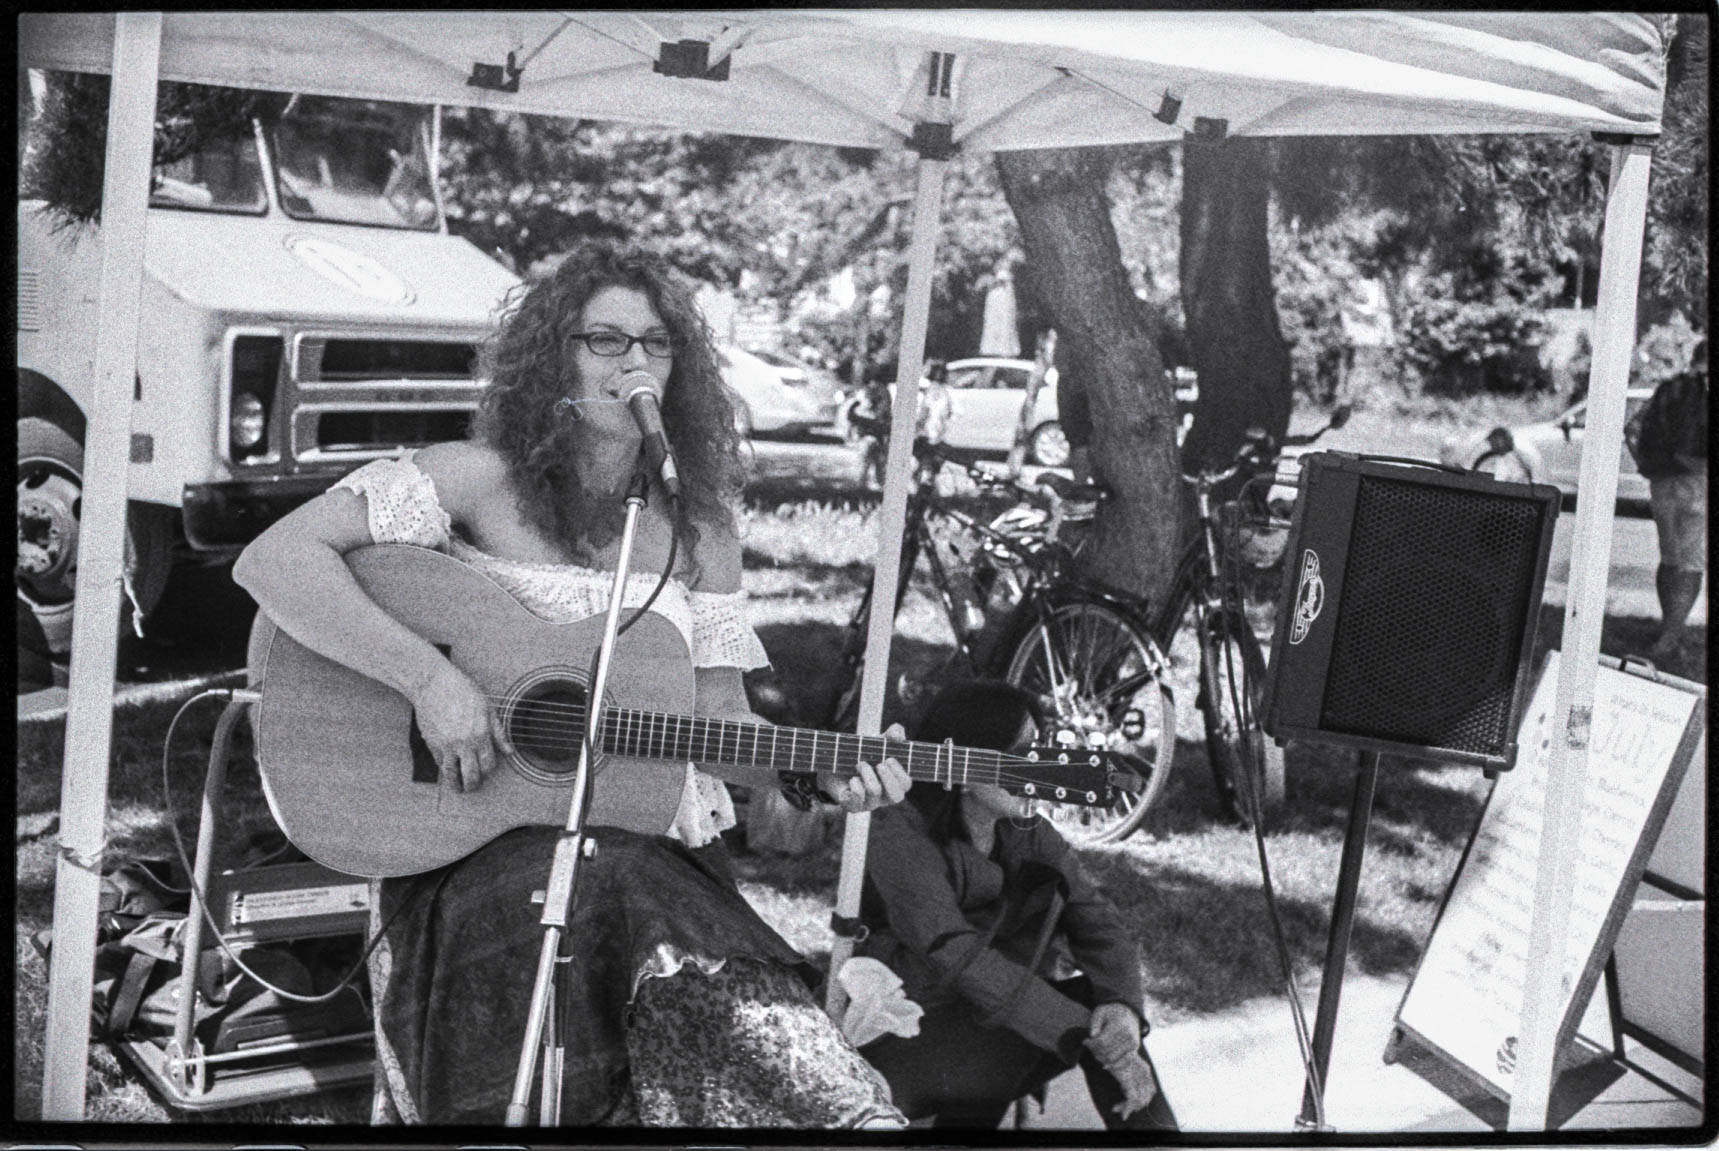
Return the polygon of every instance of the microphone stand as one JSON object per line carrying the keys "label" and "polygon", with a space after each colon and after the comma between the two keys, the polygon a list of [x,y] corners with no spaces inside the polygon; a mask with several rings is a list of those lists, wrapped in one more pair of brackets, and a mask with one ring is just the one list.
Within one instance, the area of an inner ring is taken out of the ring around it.
{"label": "microphone stand", "polygon": [[584,822],[590,790],[591,760],[599,746],[603,700],[617,632],[639,512],[646,506],[647,474],[642,466],[634,475],[626,495],[626,514],[603,633],[592,678],[588,686],[586,731],[580,749],[566,826],[556,845],[546,890],[533,893],[533,903],[541,897],[544,933],[513,1092],[504,1120],[508,1127],[524,1127],[539,1048],[545,1053],[539,1125],[555,1125],[559,1122],[563,1043],[558,1027],[546,1024],[550,1017],[557,964],[574,897],[580,859],[595,856],[597,844],[585,838]]}

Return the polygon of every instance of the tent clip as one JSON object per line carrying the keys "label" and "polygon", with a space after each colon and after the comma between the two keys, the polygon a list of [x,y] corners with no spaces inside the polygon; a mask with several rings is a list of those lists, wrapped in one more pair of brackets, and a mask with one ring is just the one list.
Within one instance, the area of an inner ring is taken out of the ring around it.
{"label": "tent clip", "polygon": [[467,86],[509,93],[517,93],[523,68],[516,64],[516,54],[510,51],[503,65],[473,62],[471,75],[466,82]]}
{"label": "tent clip", "polygon": [[908,147],[917,153],[922,159],[941,161],[950,159],[958,150],[953,140],[952,124],[927,121],[919,121],[914,124]]}
{"label": "tent clip", "polygon": [[1608,145],[1625,146],[1635,144],[1656,145],[1660,137],[1656,134],[1637,134],[1595,131],[1591,136],[1595,143]]}
{"label": "tent clip", "polygon": [[1228,132],[1228,120],[1224,118],[1195,117],[1193,130],[1186,134],[1186,138],[1202,142],[1217,142],[1224,139]]}
{"label": "tent clip", "polygon": [[729,79],[731,56],[726,54],[713,66],[709,61],[711,42],[704,40],[685,39],[675,42],[665,42],[660,45],[658,57],[653,64],[653,71],[670,78],[693,78],[721,82]]}
{"label": "tent clip", "polygon": [[89,855],[81,854],[72,847],[61,845],[58,853],[61,858],[73,866],[92,874],[100,874],[109,841],[105,837]]}

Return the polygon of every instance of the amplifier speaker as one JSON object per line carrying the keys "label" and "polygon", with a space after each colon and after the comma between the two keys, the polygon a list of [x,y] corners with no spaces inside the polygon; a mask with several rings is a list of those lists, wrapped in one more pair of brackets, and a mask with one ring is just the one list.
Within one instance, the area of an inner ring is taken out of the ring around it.
{"label": "amplifier speaker", "polygon": [[1285,560],[1284,583],[1270,655],[1264,727],[1279,742],[1294,738],[1504,770],[1516,761],[1516,732],[1527,697],[1529,665],[1560,496],[1552,485],[1502,482],[1487,476],[1369,460],[1346,453],[1324,452],[1305,455]]}

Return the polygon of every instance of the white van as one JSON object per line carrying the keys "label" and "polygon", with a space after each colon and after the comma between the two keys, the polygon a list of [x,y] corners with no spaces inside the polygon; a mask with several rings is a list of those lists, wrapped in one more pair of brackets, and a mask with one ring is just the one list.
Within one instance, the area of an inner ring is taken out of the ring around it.
{"label": "white van", "polygon": [[[492,331],[497,305],[519,278],[466,241],[448,234],[435,181],[436,112],[415,106],[298,95],[272,123],[257,122],[155,171],[147,231],[137,370],[131,418],[126,590],[129,610],[139,623],[161,594],[176,559],[231,556],[275,520],[363,462],[411,447],[463,436],[478,402],[475,347]],[[57,228],[41,202],[24,201],[18,208],[18,598],[40,624],[51,651],[63,655],[70,646],[86,413],[92,397],[102,236],[99,227]]]}

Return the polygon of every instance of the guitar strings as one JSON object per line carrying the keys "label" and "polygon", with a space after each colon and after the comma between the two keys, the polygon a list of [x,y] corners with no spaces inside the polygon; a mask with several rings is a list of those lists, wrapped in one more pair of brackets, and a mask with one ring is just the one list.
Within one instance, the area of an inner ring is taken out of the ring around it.
{"label": "guitar strings", "polygon": [[[906,747],[904,767],[915,780],[953,783],[954,766],[946,759],[947,751],[943,745],[871,736],[824,732],[813,729],[787,728],[791,733],[807,732],[813,739],[810,757],[814,770],[855,771],[864,747],[855,747],[853,765],[844,765],[836,758],[840,746],[830,749],[830,767],[818,768],[816,738],[883,740],[885,757],[895,748]],[[497,704],[514,703],[510,730],[528,736],[567,739],[584,733],[586,710],[585,702],[565,703],[545,699],[527,700],[485,693],[484,699]],[[1067,786],[1045,781],[1041,769],[1058,765],[985,749],[961,749],[963,777],[979,772],[984,777],[979,781],[1007,785],[1044,787]],[[605,709],[601,739],[628,739],[627,727],[640,717],[640,729],[631,735],[649,744],[661,736],[665,752],[670,738],[678,745],[683,734],[660,729],[646,730],[658,713],[611,707]],[[783,728],[703,717],[687,717],[688,722],[721,725],[732,722],[742,731],[779,733]],[[911,761],[916,754],[932,758],[932,766],[916,775]],[[1031,775],[1004,769],[1015,764],[1040,769]],[[768,757],[768,766],[777,767],[779,736]],[[759,759],[759,740],[755,734],[752,759]],[[718,731],[719,758],[727,732]],[[789,757],[791,763],[798,753],[791,743]],[[686,758],[693,759],[689,746]],[[703,750],[708,751],[708,738]]]}
{"label": "guitar strings", "polygon": [[[884,740],[883,756],[894,752],[912,777],[935,782],[953,782],[958,772],[965,781],[977,773],[980,782],[1057,787],[1043,778],[1042,769],[1054,765],[985,749],[960,749],[962,760],[958,766],[951,761],[944,745],[890,739],[880,736],[855,737],[848,733],[829,733],[790,728],[791,732],[809,731],[816,737]],[[607,709],[601,734],[606,743],[610,740],[660,746],[666,757],[671,748],[685,748],[685,758],[694,759],[691,733],[651,726],[653,713]],[[584,708],[560,705],[558,709],[580,719],[577,723],[546,717],[533,720],[516,713],[511,730],[527,737],[570,739],[584,731]],[[742,725],[734,737],[733,753],[743,760],[741,737],[746,732],[755,733],[750,758],[775,767],[783,757],[779,736],[772,739],[770,751],[764,751],[761,733],[784,730],[763,725]],[[829,767],[817,767],[820,749],[814,744],[805,750],[814,769],[851,773],[868,750],[862,745],[852,748],[853,764],[844,764],[841,746],[830,748]],[[1031,775],[1006,769],[1010,766],[1030,764],[1041,770]],[[718,759],[730,736],[725,732],[718,732]],[[800,757],[800,750],[791,743],[787,757],[790,763]],[[928,756],[932,759],[931,767],[917,766],[911,761]],[[709,753],[708,737],[701,738],[703,752]],[[694,722],[731,723],[699,717]],[[646,717],[635,727],[635,716]]]}

